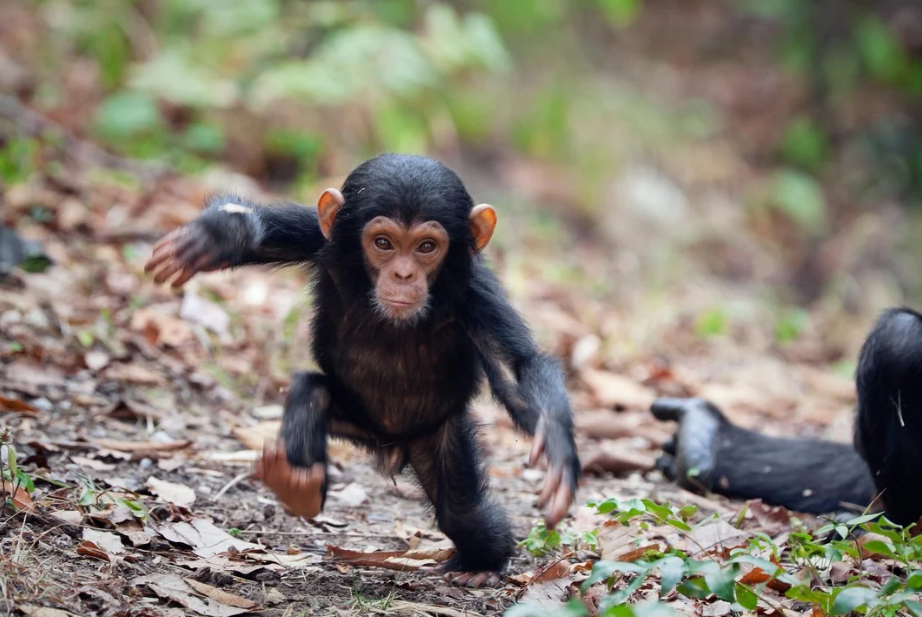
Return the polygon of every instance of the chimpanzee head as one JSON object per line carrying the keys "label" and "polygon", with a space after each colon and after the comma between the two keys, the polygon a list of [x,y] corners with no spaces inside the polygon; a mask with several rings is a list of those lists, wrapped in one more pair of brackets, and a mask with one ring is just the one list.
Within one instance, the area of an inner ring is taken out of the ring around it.
{"label": "chimpanzee head", "polygon": [[458,298],[469,282],[473,259],[491,239],[497,220],[493,207],[485,204],[475,206],[460,178],[444,164],[422,156],[384,154],[364,162],[351,172],[340,191],[328,188],[318,201],[320,227],[328,242],[319,256],[319,261],[334,277],[338,284],[350,286],[354,292],[364,292],[369,308],[394,324],[411,324],[432,316]]}

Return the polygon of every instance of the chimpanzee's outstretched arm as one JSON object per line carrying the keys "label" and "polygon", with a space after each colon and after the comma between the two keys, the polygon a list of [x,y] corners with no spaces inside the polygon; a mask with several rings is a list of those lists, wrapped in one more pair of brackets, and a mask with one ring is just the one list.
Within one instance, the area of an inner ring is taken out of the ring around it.
{"label": "chimpanzee's outstretched arm", "polygon": [[[547,482],[538,503],[551,503],[547,518],[548,525],[554,525],[563,517],[574,496],[580,471],[580,464],[573,436],[572,413],[562,371],[558,362],[540,350],[525,323],[509,303],[493,273],[483,263],[475,262],[466,321],[469,332],[482,357],[485,372],[494,396],[505,406],[516,425],[536,438],[531,457],[532,464],[543,452],[547,457],[550,467]],[[505,375],[511,371],[511,380]]]}
{"label": "chimpanzee's outstretched arm", "polygon": [[158,242],[145,269],[149,272],[156,271],[155,280],[159,284],[178,274],[172,285],[178,288],[198,272],[261,264],[293,264],[310,262],[324,243],[316,209],[290,203],[263,205],[232,195],[219,195],[211,198],[199,218],[166,236]]}

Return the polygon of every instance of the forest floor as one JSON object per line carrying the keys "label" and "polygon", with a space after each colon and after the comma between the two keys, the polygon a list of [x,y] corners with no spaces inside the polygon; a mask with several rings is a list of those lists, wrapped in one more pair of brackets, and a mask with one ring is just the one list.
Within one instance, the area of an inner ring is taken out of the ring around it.
{"label": "forest floor", "polygon": [[[445,558],[451,544],[438,532],[411,479],[376,476],[364,454],[342,444],[332,445],[333,479],[326,511],[313,522],[291,518],[249,473],[259,447],[277,431],[288,374],[310,366],[308,350],[310,304],[302,272],[250,270],[201,276],[180,293],[156,287],[141,270],[158,235],[195,216],[209,183],[178,178],[150,185],[118,183],[109,176],[51,169],[42,179],[5,194],[6,217],[22,215],[20,232],[40,240],[55,265],[40,273],[13,272],[0,286],[0,425],[15,447],[20,466],[36,484],[31,496],[19,489],[0,520],[0,613],[36,616],[197,615],[496,615],[518,599],[546,607],[559,605],[595,559],[622,557],[637,548],[645,534],[602,534],[599,549],[556,550],[539,559],[520,547],[501,589],[470,590],[453,587],[417,569]],[[831,351],[809,330],[783,349],[760,317],[760,292],[680,269],[645,286],[645,273],[624,272],[617,251],[565,228],[515,211],[501,218],[497,247],[487,252],[543,345],[566,361],[577,420],[579,449],[589,471],[565,529],[579,536],[601,524],[586,501],[638,497],[699,506],[702,515],[736,516],[743,504],[689,494],[664,481],[653,462],[672,429],[654,420],[647,410],[655,395],[700,395],[720,404],[737,423],[778,434],[828,435],[847,441],[853,389],[848,372],[830,370]],[[540,518],[534,504],[544,472],[524,468],[530,444],[487,397],[475,406],[484,423],[493,489],[513,519],[517,538],[525,539]],[[717,329],[696,318],[702,307],[724,302],[745,306],[739,324]],[[757,506],[750,505],[748,517],[761,525]],[[852,352],[861,338],[856,333],[845,346]]]}

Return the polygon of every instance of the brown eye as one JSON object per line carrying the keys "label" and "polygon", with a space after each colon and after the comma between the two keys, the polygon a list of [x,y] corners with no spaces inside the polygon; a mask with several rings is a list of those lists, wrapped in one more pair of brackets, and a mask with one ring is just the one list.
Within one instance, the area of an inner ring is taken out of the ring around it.
{"label": "brown eye", "polygon": [[374,241],[376,248],[385,251],[393,249],[392,243],[386,238],[382,236],[378,236]]}
{"label": "brown eye", "polygon": [[431,240],[427,240],[418,245],[417,252],[425,254],[431,253],[437,249],[435,242]]}

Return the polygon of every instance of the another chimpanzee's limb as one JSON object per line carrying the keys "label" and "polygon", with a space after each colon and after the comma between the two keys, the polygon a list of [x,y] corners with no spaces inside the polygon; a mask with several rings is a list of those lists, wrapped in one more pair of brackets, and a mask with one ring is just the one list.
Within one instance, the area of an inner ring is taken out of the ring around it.
{"label": "another chimpanzee's limb", "polygon": [[872,502],[875,491],[873,481],[864,462],[850,445],[814,439],[771,437],[735,426],[713,405],[701,399],[679,399],[661,398],[654,402],[651,410],[659,420],[676,420],[679,424],[673,443],[666,446],[666,453],[658,462],[658,466],[669,477],[688,490],[708,490],[734,498],[747,499],[759,498],[772,505],[782,505],[792,510],[811,513],[826,513],[839,511],[850,505],[863,508]]}
{"label": "another chimpanzee's limb", "polygon": [[482,460],[475,421],[468,413],[462,413],[448,420],[431,436],[416,440],[410,444],[410,464],[434,508],[439,527],[455,544],[456,553],[443,567],[449,579],[458,584],[472,586],[494,585],[499,582],[499,575],[514,552],[515,544],[510,524],[505,513],[491,498],[488,491],[488,482]]}
{"label": "another chimpanzee's limb", "polygon": [[[546,455],[549,465],[547,480],[538,501],[539,508],[547,504],[546,523],[552,527],[563,518],[575,494],[581,469],[572,430],[572,416],[569,399],[559,363],[538,348],[527,326],[502,293],[494,274],[481,263],[477,262],[468,306],[475,308],[467,317],[470,333],[481,355],[486,375],[495,398],[505,406],[517,426],[536,438],[529,462],[534,464],[542,453]],[[509,381],[505,373],[510,370],[515,381]]]}
{"label": "another chimpanzee's limb", "polygon": [[855,446],[867,463],[884,505],[887,517],[896,523],[905,525],[918,521],[922,515],[922,371],[922,316],[911,309],[889,309],[882,314],[862,348],[856,376],[858,400],[855,430]]}
{"label": "another chimpanzee's limb", "polygon": [[196,273],[248,265],[267,264],[293,264],[310,262],[323,245],[324,239],[320,229],[317,210],[291,203],[264,206],[233,195],[222,195],[211,198],[201,216],[189,224],[169,234],[158,242],[145,269],[149,272],[156,271],[154,282],[161,283],[178,274],[172,285],[178,289]]}

